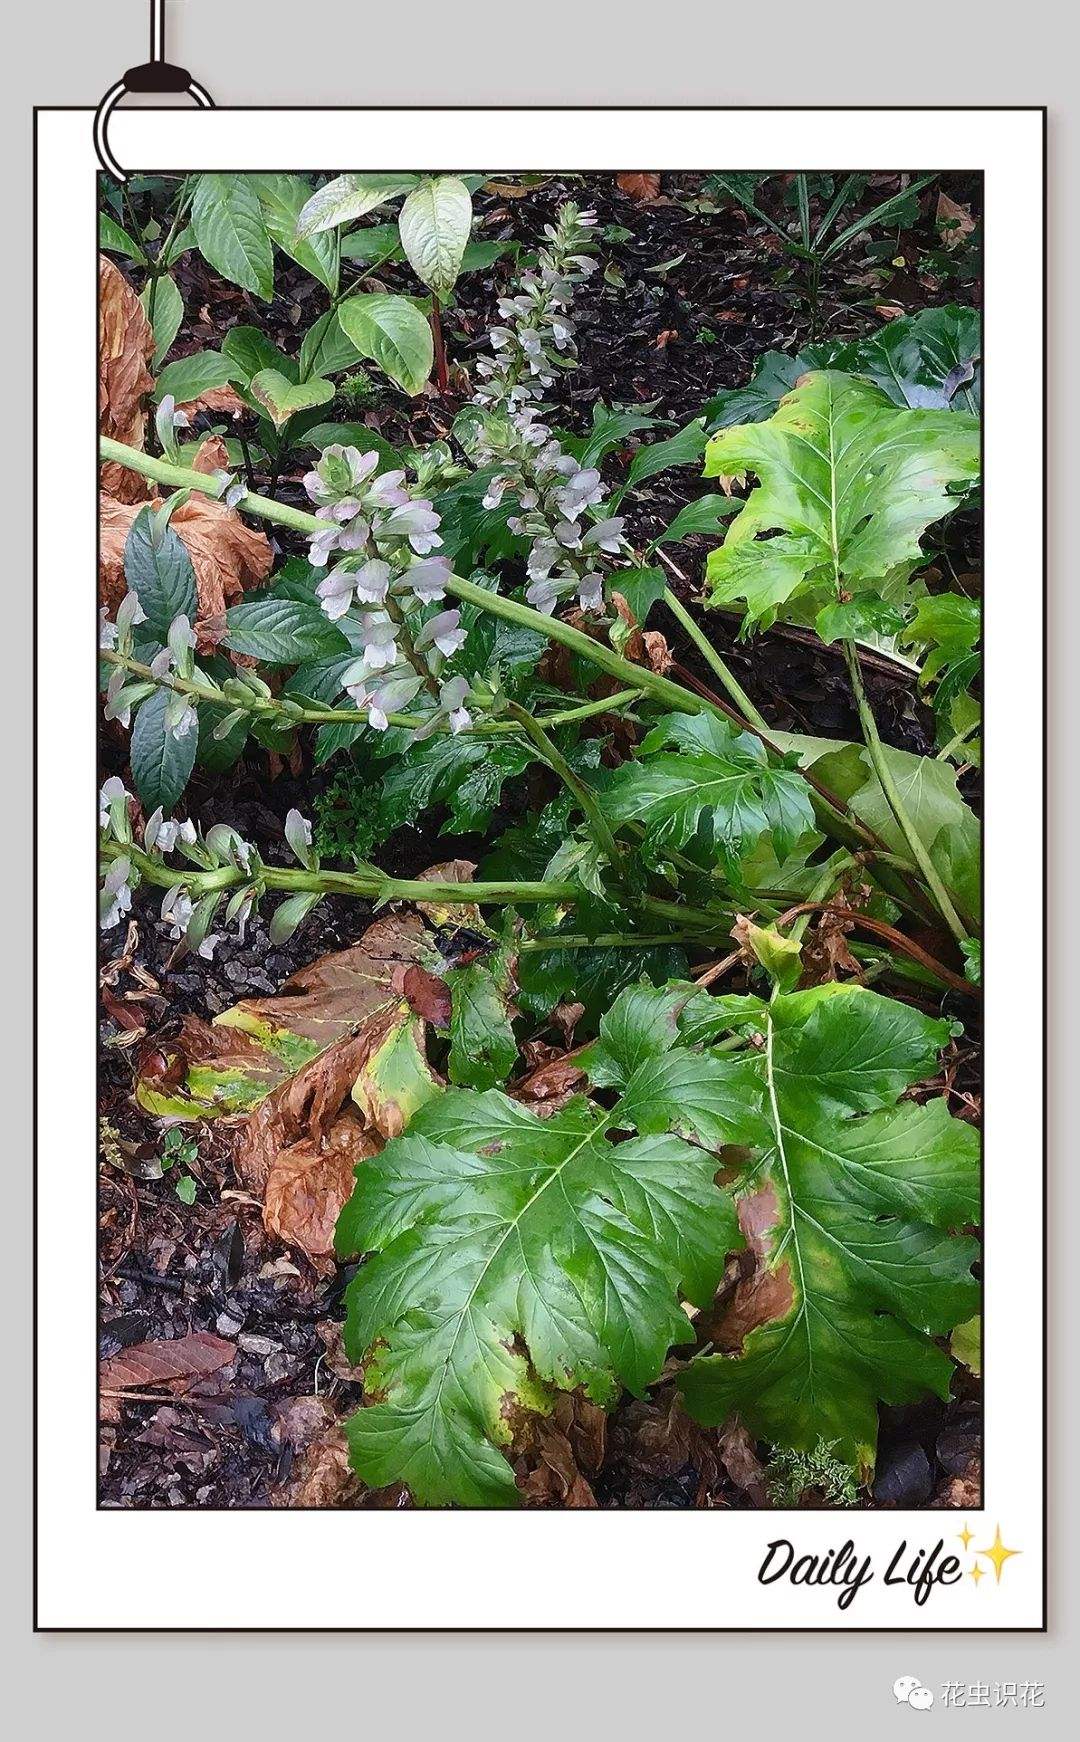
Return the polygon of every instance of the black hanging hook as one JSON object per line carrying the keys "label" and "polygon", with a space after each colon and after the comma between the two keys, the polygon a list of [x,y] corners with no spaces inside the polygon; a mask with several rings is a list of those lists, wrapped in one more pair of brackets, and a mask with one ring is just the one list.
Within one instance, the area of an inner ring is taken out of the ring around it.
{"label": "black hanging hook", "polygon": [[214,108],[213,100],[203,86],[194,79],[187,70],[169,63],[165,57],[166,0],[150,0],[150,60],[128,69],[106,93],[96,111],[94,123],[94,142],[97,155],[104,169],[122,184],[128,177],[110,150],[107,137],[108,122],[114,109],[125,94],[189,94],[200,108]]}

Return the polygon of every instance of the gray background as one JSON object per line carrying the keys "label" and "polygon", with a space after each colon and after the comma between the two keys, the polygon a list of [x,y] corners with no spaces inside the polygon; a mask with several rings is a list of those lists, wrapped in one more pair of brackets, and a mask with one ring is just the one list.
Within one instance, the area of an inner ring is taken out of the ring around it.
{"label": "gray background", "polygon": [[[1034,1721],[1060,1734],[1076,1685],[1069,1646],[1076,1641],[1076,1398],[1065,1396],[1077,1290],[1065,1298],[1069,1229],[1078,1225],[1076,1167],[1064,1087],[1076,1070],[1077,1038],[1065,997],[1078,969],[1075,903],[1066,928],[1065,901],[1077,878],[1076,818],[1066,710],[1075,679],[1077,588],[1064,518],[1076,497],[1076,296],[1076,230],[1065,215],[1076,203],[1076,43],[1066,43],[1065,9],[1046,0],[1011,6],[918,0],[880,9],[846,0],[721,7],[696,0],[543,0],[499,8],[474,0],[363,5],[354,0],[170,0],[169,51],[225,103],[1045,103],[1050,110],[1051,894],[1060,898],[1051,932],[1051,1250],[1058,1263],[1051,1292],[1051,1628],[1048,1636],[274,1636],[30,1636],[28,1355],[23,1334],[29,1258],[28,1027],[28,662],[30,587],[30,148],[32,104],[93,104],[124,67],[147,57],[147,0],[57,0],[8,10],[4,38],[3,248],[0,259],[4,522],[5,756],[3,1048],[13,1140],[6,1146],[3,1347],[4,1646],[11,1652],[4,1700],[19,1729],[50,1737],[68,1729],[138,1727],[164,1739],[245,1730],[278,1738],[331,1727],[423,1734],[431,1720],[519,1734],[646,1736],[774,1733],[799,1725],[837,1737],[974,1720],[942,1709],[943,1681],[1043,1679],[1048,1709]],[[916,1715],[892,1703],[891,1682],[914,1672],[939,1693],[933,1712]],[[490,1576],[505,1587],[507,1621],[528,1566],[495,1565]],[[1016,431],[1016,487],[1039,509],[1026,468],[1028,432]],[[1009,237],[988,237],[988,247],[1024,247],[1023,213]],[[1018,610],[1038,581],[1035,573],[1016,577]],[[1030,949],[1019,887],[1016,949]],[[51,987],[61,1060],[63,988]],[[44,1211],[64,1180],[42,1181]],[[207,1580],[229,1580],[235,1569],[207,1566]],[[641,160],[648,161],[649,117],[642,115]],[[1022,840],[1025,795],[1017,793],[1017,840]],[[64,408],[49,407],[61,447]],[[588,1565],[567,1568],[567,1579],[589,1579]],[[1015,1165],[1037,1167],[1035,1143]],[[982,1721],[1013,1726],[1016,1713]]]}

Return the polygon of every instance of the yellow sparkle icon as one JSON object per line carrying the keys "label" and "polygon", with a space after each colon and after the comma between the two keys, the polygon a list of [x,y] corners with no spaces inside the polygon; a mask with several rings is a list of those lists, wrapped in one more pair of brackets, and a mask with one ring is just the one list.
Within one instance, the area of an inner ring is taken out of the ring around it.
{"label": "yellow sparkle icon", "polygon": [[1007,1559],[1023,1551],[1012,1550],[1003,1545],[1000,1532],[1000,1525],[997,1525],[994,1543],[988,1548],[977,1550],[976,1553],[986,1556],[993,1564],[995,1571],[996,1582],[1000,1582],[1003,1567]]}
{"label": "yellow sparkle icon", "polygon": [[976,1563],[970,1571],[969,1576],[971,1576],[977,1587],[984,1574],[983,1569]]}
{"label": "yellow sparkle icon", "polygon": [[963,1545],[966,1552],[968,1545],[973,1539],[973,1533],[971,1533],[966,1524],[964,1528],[958,1535]]}

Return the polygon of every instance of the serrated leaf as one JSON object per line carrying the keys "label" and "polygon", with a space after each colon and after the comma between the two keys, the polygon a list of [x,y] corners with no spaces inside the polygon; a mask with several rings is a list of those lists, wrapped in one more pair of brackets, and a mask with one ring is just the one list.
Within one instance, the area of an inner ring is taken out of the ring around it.
{"label": "serrated leaf", "polygon": [[627,1122],[579,1097],[545,1120],[498,1092],[449,1091],[420,1110],[407,1133],[358,1170],[355,1190],[338,1223],[338,1253],[373,1252],[347,1290],[346,1346],[353,1361],[368,1356],[366,1388],[383,1399],[359,1411],[347,1425],[352,1462],[370,1486],[405,1481],[420,1504],[507,1505],[518,1498],[511,1469],[496,1448],[508,1442],[513,1409],[550,1409],[551,1390],[582,1387],[597,1401],[612,1402],[621,1383],[638,1393],[658,1376],[669,1347],[694,1339],[679,1298],[710,1299],[736,1232],[730,1200],[714,1183],[715,1156],[666,1134],[609,1141]]}
{"label": "serrated leaf", "polygon": [[754,474],[759,479],[720,547],[709,554],[707,570],[712,605],[744,604],[746,627],[767,626],[797,601],[808,611],[838,601],[839,592],[880,591],[889,575],[904,574],[923,559],[920,538],[928,526],[956,508],[962,499],[948,488],[976,477],[979,467],[979,424],[971,416],[940,411],[897,409],[879,389],[846,375],[825,371],[811,374],[785,398],[768,422],[723,430],[708,441],[706,476]]}
{"label": "serrated leaf", "polygon": [[293,664],[348,652],[350,647],[348,640],[317,606],[299,603],[292,600],[267,597],[238,604],[226,611],[225,646],[270,664]]}
{"label": "serrated leaf", "polygon": [[438,297],[445,298],[453,288],[459,274],[472,223],[472,203],[468,188],[458,177],[441,176],[422,182],[408,194],[398,215],[401,245],[417,276]]}
{"label": "serrated leaf", "polygon": [[493,963],[479,961],[447,971],[445,977],[451,996],[451,1045],[448,1060],[448,1073],[452,1083],[480,1090],[492,1088],[505,1082],[517,1059],[518,1051],[508,1011],[509,978],[505,963],[497,960]]}
{"label": "serrated leaf", "polygon": [[370,172],[345,174],[335,178],[311,195],[301,210],[294,234],[295,241],[304,241],[322,232],[351,221],[402,193],[407,193],[415,187],[419,178],[413,173]]}
{"label": "serrated leaf", "polygon": [[193,565],[186,546],[171,526],[159,527],[152,507],[146,506],[139,511],[132,523],[124,547],[124,571],[128,588],[136,594],[146,618],[145,631],[165,642],[170,626],[177,616],[184,615],[193,624],[198,614],[198,590]]}
{"label": "serrated leaf", "polygon": [[393,829],[412,822],[435,803],[446,803],[450,816],[443,832],[468,833],[485,828],[507,780],[521,773],[537,758],[530,745],[509,735],[499,741],[462,734],[445,733],[410,747],[394,758],[381,780],[377,802],[379,840]]}
{"label": "serrated leaf", "polygon": [[813,826],[814,816],[806,780],[794,770],[770,767],[761,741],[719,719],[704,715],[670,715],[645,738],[635,759],[618,767],[605,785],[603,803],[611,823],[639,822],[654,848],[682,848],[697,836],[704,848],[717,853],[731,864],[768,832],[778,853],[785,854],[802,833]]}
{"label": "serrated leaf", "polygon": [[296,227],[302,211],[311,196],[310,185],[298,175],[261,173],[252,177],[266,227],[271,238],[287,255],[324,285],[332,296],[336,296],[338,285],[337,253],[334,238],[325,234],[314,234],[308,239],[296,240]]}
{"label": "serrated leaf", "polygon": [[192,223],[200,250],[210,265],[232,282],[268,301],[272,300],[274,283],[273,250],[256,189],[251,178],[242,174],[221,174],[211,173],[198,176],[192,204]]}
{"label": "serrated leaf", "polygon": [[745,1226],[753,1228],[760,1269],[748,1285],[756,1294],[733,1301],[734,1323],[743,1309],[741,1352],[697,1357],[679,1380],[688,1406],[699,1420],[717,1424],[737,1410],[752,1433],[773,1443],[810,1451],[821,1438],[836,1442],[839,1456],[868,1470],[874,1466],[878,1400],[897,1405],[948,1392],[952,1364],[932,1340],[971,1315],[980,1291],[970,1272],[977,1244],[953,1232],[979,1216],[978,1137],[971,1127],[951,1117],[945,1101],[897,1102],[904,1089],[933,1073],[949,1027],[865,989],[830,985],[774,999],[766,1011],[766,1046],[745,1057],[719,1056],[713,1061],[737,1083],[737,1108],[726,1129],[726,1141],[756,1150],[735,1186]]}
{"label": "serrated leaf", "polygon": [[331,382],[317,377],[298,383],[292,382],[276,368],[263,369],[250,380],[249,389],[253,397],[266,409],[275,427],[280,428],[297,412],[314,408],[333,399],[335,390]]}
{"label": "serrated leaf", "polygon": [[182,738],[175,737],[165,724],[165,712],[173,696],[170,690],[161,688],[143,702],[133,720],[130,744],[130,760],[132,776],[139,799],[147,816],[159,807],[168,815],[184,792],[195,761],[199,735],[197,724],[193,724]]}
{"label": "serrated leaf", "polygon": [[338,320],[343,331],[362,357],[375,361],[394,382],[411,395],[417,394],[429,377],[433,361],[433,341],[430,327],[424,315],[407,298],[385,294],[371,294],[348,298],[338,309]]}

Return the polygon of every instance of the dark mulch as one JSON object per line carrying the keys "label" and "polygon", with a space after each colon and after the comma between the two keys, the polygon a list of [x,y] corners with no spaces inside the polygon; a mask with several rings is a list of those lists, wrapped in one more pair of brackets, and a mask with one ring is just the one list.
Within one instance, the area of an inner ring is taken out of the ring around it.
{"label": "dark mulch", "polygon": [[[126,1005],[154,1036],[184,1012],[215,1015],[242,997],[272,993],[297,967],[359,938],[372,918],[366,903],[326,898],[291,942],[275,948],[257,917],[242,944],[229,934],[211,959],[177,961],[152,890],[136,895],[131,955],[101,1016],[100,1104],[108,1135],[100,1172],[100,1344],[103,1359],[145,1340],[207,1331],[235,1343],[235,1362],[184,1397],[102,1398],[100,1502],[109,1507],[254,1507],[342,1494],[342,1483],[298,1491],[292,1420],[315,1395],[328,1402],[328,1419],[348,1413],[362,1395],[338,1350],[345,1270],[328,1279],[264,1231],[261,1212],[233,1176],[228,1137],[211,1126],[195,1128],[195,1159],[159,1175],[161,1129],[131,1101],[135,1047],[115,1017],[116,999],[138,990],[146,1002]],[[743,384],[763,349],[795,350],[810,337],[810,315],[763,228],[735,211],[695,212],[701,177],[665,177],[663,203],[639,204],[617,190],[608,176],[546,183],[521,201],[480,194],[485,236],[532,244],[540,226],[569,195],[597,207],[602,230],[631,232],[601,245],[609,274],[594,277],[577,305],[582,358],[559,415],[569,428],[588,424],[593,402],[644,405],[679,429],[719,389]],[[761,1503],[760,1471],[675,1415],[663,1390],[650,1404],[624,1400],[609,1422],[591,1489],[603,1507],[742,1506]],[[883,1412],[875,1506],[976,1505],[981,1459],[979,1382],[959,1374],[951,1401]],[[841,659],[795,630],[740,644],[732,622],[713,612],[707,632],[775,727],[843,738],[858,733]],[[975,294],[918,268],[936,242],[930,211],[883,263],[857,249],[824,277],[817,336],[863,335],[879,323],[874,306],[898,301],[909,310]],[[187,313],[176,352],[217,346],[229,324],[258,322],[289,352],[325,305],[325,292],[278,257],[278,293],[269,310],[214,275],[194,252],[177,271]],[[183,808],[204,822],[231,821],[270,862],[285,862],[282,821],[293,804],[310,816],[312,793],[325,772],[275,773],[257,751],[226,778],[195,777]],[[885,740],[920,753],[933,748],[932,724],[906,673],[871,658],[865,673]],[[448,353],[467,362],[483,336],[511,266],[505,259],[493,271],[465,278],[446,320]],[[390,440],[407,444],[445,435],[457,403],[411,402],[391,390],[366,417]],[[379,851],[386,869],[406,875],[453,855],[477,856],[483,843],[439,837],[437,813],[422,829],[403,831]],[[704,486],[690,468],[651,479],[635,503],[634,536],[650,537]],[[694,540],[672,552],[674,584],[688,604],[695,597],[707,543]],[[965,569],[977,567],[979,526],[970,516],[951,525],[951,553]],[[714,680],[676,625],[663,624],[676,658],[702,684]],[[956,1085],[978,1093],[977,1032],[963,1042]],[[105,732],[102,772],[124,771],[122,738]],[[543,1505],[564,1502],[525,1459],[532,1499]],[[969,177],[944,182],[952,197],[969,204],[978,192]],[[278,494],[300,500],[298,463],[277,481]],[[122,955],[124,933],[103,938],[103,964]],[[194,1203],[176,1195],[180,1172],[194,1180]],[[413,287],[391,267],[380,274],[388,289]],[[583,1446],[580,1423],[567,1429],[573,1447]],[[968,775],[963,790],[977,803],[977,779]],[[395,1491],[376,1503],[401,1504]]]}

